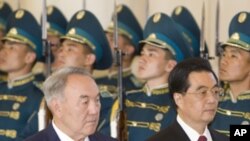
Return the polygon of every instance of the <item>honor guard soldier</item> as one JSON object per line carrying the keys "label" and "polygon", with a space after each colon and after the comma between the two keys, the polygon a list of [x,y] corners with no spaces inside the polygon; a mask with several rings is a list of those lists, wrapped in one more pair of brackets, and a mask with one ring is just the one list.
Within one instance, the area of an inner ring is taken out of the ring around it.
{"label": "honor guard soldier", "polygon": [[219,68],[219,75],[221,81],[225,82],[225,95],[221,98],[215,118],[211,125],[211,127],[224,134],[229,135],[230,125],[236,125],[245,124],[250,125],[250,83],[250,37],[250,28],[249,30],[250,22],[250,13],[242,11],[235,15],[232,20],[229,27],[229,35],[230,37],[227,42],[223,43],[221,46],[223,50],[220,57]]}
{"label": "honor guard soldier", "polygon": [[[182,6],[177,6],[173,11],[171,16],[173,20],[177,23],[178,28],[180,28],[181,33],[186,41],[191,45],[192,49],[193,56],[198,57],[200,57],[200,30],[194,18],[191,13],[186,7]],[[205,53],[208,54],[208,49],[206,45],[205,46]]]}
{"label": "honor guard soldier", "polygon": [[[11,8],[8,4],[9,3],[3,2],[5,1],[0,0],[0,40],[5,36],[6,29],[6,25],[7,19],[10,13],[12,13],[12,9]],[[4,72],[0,71],[0,82],[6,80],[6,74]],[[2,45],[2,41],[0,41],[0,50],[1,50]]]}
{"label": "honor guard soldier", "polygon": [[36,59],[40,58],[42,54],[41,29],[36,20],[32,15],[32,14],[25,10],[19,9],[11,14],[8,20],[7,25],[9,30],[3,39],[3,47],[0,53],[0,69],[7,73],[7,82],[0,83],[0,122],[1,120],[0,129],[0,140],[3,141],[23,140],[25,138],[37,132],[40,126],[38,121],[42,121],[45,117],[38,116],[43,108],[44,104],[43,95],[42,91],[33,83],[34,76],[31,72],[32,68],[36,61]]}
{"label": "honor guard soldier", "polygon": [[[150,17],[146,24],[143,34],[145,39],[140,41],[140,52],[141,54],[138,60],[138,78],[142,79],[146,81],[146,83],[143,88],[136,90],[126,91],[126,98],[125,102],[127,115],[128,137],[129,141],[143,141],[158,132],[162,129],[167,127],[176,117],[176,112],[173,106],[173,102],[171,97],[169,93],[167,80],[170,72],[178,62],[182,60],[191,56],[190,47],[188,43],[186,43],[173,20],[168,16],[163,13],[157,13]],[[112,109],[112,120],[114,117],[113,111]],[[115,110],[116,103],[113,108]]]}
{"label": "honor guard soldier", "polygon": [[78,67],[87,69],[88,71],[92,73],[93,69],[102,70],[109,68],[112,64],[112,57],[110,48],[106,37],[103,29],[97,18],[90,12],[85,10],[80,10],[74,14],[67,26],[66,34],[61,37],[61,46],[58,51],[53,65],[55,69],[59,69],[65,67]]}
{"label": "honor guard soldier", "polygon": [[[116,6],[117,18],[117,31],[115,31],[114,26],[114,19],[106,30],[106,35],[108,39],[112,52],[113,60],[116,60],[116,52],[114,42],[114,32],[119,32],[118,33],[118,38],[117,40],[118,48],[121,49],[123,54],[122,59],[122,74],[123,86],[124,90],[129,90],[142,87],[142,82],[137,79],[131,72],[131,65],[134,58],[138,53],[138,46],[139,42],[143,37],[142,29],[140,26],[138,21],[132,11],[125,5],[120,4]],[[107,135],[110,135],[110,115],[111,109],[117,95],[118,71],[117,64],[114,62],[111,68],[107,71],[110,73],[106,76],[96,79],[97,83],[100,88],[102,93],[106,95],[101,96],[101,101],[102,105],[100,119],[100,124],[98,128],[101,132]]]}
{"label": "honor guard soldier", "polygon": [[[52,64],[53,63],[54,57],[56,54],[60,46],[60,38],[63,34],[64,36],[66,32],[67,22],[68,24],[67,20],[61,11],[56,7],[51,5],[47,7],[47,38],[49,49],[51,49],[51,59],[50,59]],[[36,76],[36,81],[40,82],[45,80],[45,74],[46,70],[43,69],[49,69],[50,72],[53,69],[51,68],[46,68],[45,66],[39,67],[39,64],[38,67],[35,67],[32,71],[39,72]],[[46,61],[45,57],[49,57],[47,56],[42,56],[44,57],[40,60],[42,63],[42,64]],[[40,68],[42,70],[39,70]],[[39,69],[37,70],[35,69]]]}

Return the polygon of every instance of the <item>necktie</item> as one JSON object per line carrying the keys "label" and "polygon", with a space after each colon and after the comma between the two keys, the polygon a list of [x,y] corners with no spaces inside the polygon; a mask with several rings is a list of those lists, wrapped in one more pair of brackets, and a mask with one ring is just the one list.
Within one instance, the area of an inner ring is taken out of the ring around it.
{"label": "necktie", "polygon": [[207,138],[204,136],[200,136],[198,140],[199,141],[207,141]]}

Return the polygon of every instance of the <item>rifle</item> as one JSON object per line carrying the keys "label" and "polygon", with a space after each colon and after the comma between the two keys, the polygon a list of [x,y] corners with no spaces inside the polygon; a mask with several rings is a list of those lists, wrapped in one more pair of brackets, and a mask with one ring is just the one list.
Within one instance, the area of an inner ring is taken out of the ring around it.
{"label": "rifle", "polygon": [[215,47],[216,47],[215,51],[215,55],[218,56],[219,56],[221,51],[220,44],[221,44],[219,40],[219,30],[220,16],[220,4],[219,0],[217,0],[216,11],[216,19],[215,23],[216,21],[215,27],[216,25],[215,30],[216,30],[215,33]]}
{"label": "rifle", "polygon": [[[46,25],[47,19],[47,11],[46,0],[43,0],[42,8],[42,37],[43,51],[43,55],[45,58],[46,70],[45,74],[46,78],[51,74],[51,50],[50,45],[47,39],[47,29]],[[40,112],[39,115],[41,118],[39,121],[39,124],[41,124],[41,127],[39,128],[45,128],[50,122],[52,118],[52,115],[44,101],[44,109],[41,110],[41,114]]]}
{"label": "rifle", "polygon": [[118,97],[119,107],[116,119],[117,119],[117,137],[119,141],[126,141],[128,140],[127,131],[126,119],[125,102],[125,95],[123,89],[122,71],[122,58],[123,54],[121,49],[118,46],[118,28],[117,15],[116,4],[116,0],[114,2],[114,14],[113,18],[114,24],[114,45],[116,57],[116,62],[115,62],[118,69],[118,78],[117,85]]}
{"label": "rifle", "polygon": [[208,56],[205,52],[205,4],[203,0],[202,11],[201,26],[200,42],[200,57],[206,59],[208,58]]}
{"label": "rifle", "polygon": [[204,59],[211,60],[209,59],[214,59],[214,57],[209,56],[209,53],[206,53],[205,48],[206,44],[205,43],[205,2],[203,1],[202,11],[201,26],[200,42],[200,57]]}

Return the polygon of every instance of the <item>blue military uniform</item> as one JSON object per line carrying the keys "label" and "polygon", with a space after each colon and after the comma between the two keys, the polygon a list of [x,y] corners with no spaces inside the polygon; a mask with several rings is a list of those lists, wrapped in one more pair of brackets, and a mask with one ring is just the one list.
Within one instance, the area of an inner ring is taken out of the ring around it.
{"label": "blue military uniform", "polygon": [[[230,125],[250,124],[250,90],[245,91],[240,94],[237,98],[236,100],[231,98],[231,93],[230,86],[226,85],[225,94],[220,100],[217,112],[213,122],[212,121],[211,127],[224,134],[229,135],[230,133],[229,134]],[[250,22],[250,15],[246,12],[240,12],[234,16],[230,24],[229,29],[229,35],[230,37],[228,41],[222,44],[222,47],[228,45],[245,50],[249,52],[250,50],[250,28],[249,30]]]}
{"label": "blue military uniform", "polygon": [[[109,135],[110,135],[110,116],[111,108],[114,102],[117,97],[117,84],[118,78],[117,71],[113,71],[112,73],[100,78],[96,79],[97,84],[100,86],[100,89],[102,93],[101,102],[102,106],[101,110],[100,121],[99,125],[98,130],[104,134]],[[119,5],[116,7],[117,15],[117,19],[118,33],[128,38],[135,49],[135,54],[139,53],[138,52],[138,44],[140,40],[141,40],[143,35],[142,32],[140,25],[132,11],[125,5]],[[130,90],[143,87],[142,82],[143,81],[139,81],[132,73],[130,68],[127,68],[123,69],[123,76],[122,74],[123,86],[124,90]],[[113,22],[112,21],[110,25],[106,30],[106,32],[111,33],[113,34],[114,30]]]}
{"label": "blue military uniform", "polygon": [[[191,13],[186,7],[182,6],[177,6],[173,11],[171,16],[176,23],[178,27],[179,28],[181,33],[186,41],[187,42],[191,45],[192,49],[192,52],[195,57],[200,57],[200,31],[198,26],[194,18]],[[208,49],[206,44],[205,47],[205,52],[208,56]]]}
{"label": "blue military uniform", "polygon": [[[5,31],[7,19],[9,15],[12,11],[12,10],[8,3],[4,2],[5,1],[0,1],[0,32],[3,32],[4,35],[6,31]],[[6,74],[4,72],[0,71],[0,82],[3,81],[7,80],[6,79]],[[2,38],[0,35],[0,39]],[[1,47],[1,42],[0,45]]]}
{"label": "blue military uniform", "polygon": [[[31,73],[19,77],[14,80],[6,82],[0,83],[0,122],[1,120],[0,129],[0,140],[3,141],[22,140],[38,131],[38,114],[40,107],[43,103],[43,94],[41,90],[33,83],[34,77]],[[1,40],[5,41],[6,40],[16,42],[25,43],[32,49],[36,52],[37,58],[41,57],[42,48],[41,45],[41,29],[35,19],[27,10],[19,9],[11,14],[7,25],[9,30],[5,37]]]}
{"label": "blue military uniform", "polygon": [[[141,89],[137,90],[133,90],[126,92],[126,103],[127,121],[129,140],[132,141],[142,141],[153,135],[158,132],[162,129],[167,127],[176,117],[176,113],[172,98],[169,92],[168,88],[168,84],[163,84],[152,90],[150,90],[146,85]],[[155,47],[165,49],[170,51],[175,57],[178,62],[184,59],[192,56],[189,45],[183,38],[176,25],[172,19],[166,15],[162,13],[157,13],[150,17],[146,24],[144,31],[144,40],[140,41],[140,47],[142,48],[145,44],[149,44]]]}

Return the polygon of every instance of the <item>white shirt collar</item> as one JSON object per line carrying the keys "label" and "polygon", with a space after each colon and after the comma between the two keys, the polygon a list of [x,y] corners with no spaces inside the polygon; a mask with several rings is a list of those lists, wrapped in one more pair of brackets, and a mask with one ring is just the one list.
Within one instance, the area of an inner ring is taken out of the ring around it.
{"label": "white shirt collar", "polygon": [[[57,127],[54,122],[55,121],[52,121],[52,125],[55,130],[55,131],[57,134],[60,140],[61,141],[75,141],[71,138]],[[87,137],[83,140],[86,141],[90,141],[88,137]]]}
{"label": "white shirt collar", "polygon": [[[184,122],[178,114],[177,116],[177,121],[181,126],[191,141],[198,141],[199,136],[201,136],[200,134]],[[212,141],[212,138],[210,133],[207,127],[206,128],[203,134],[201,134],[207,138],[207,141]]]}

